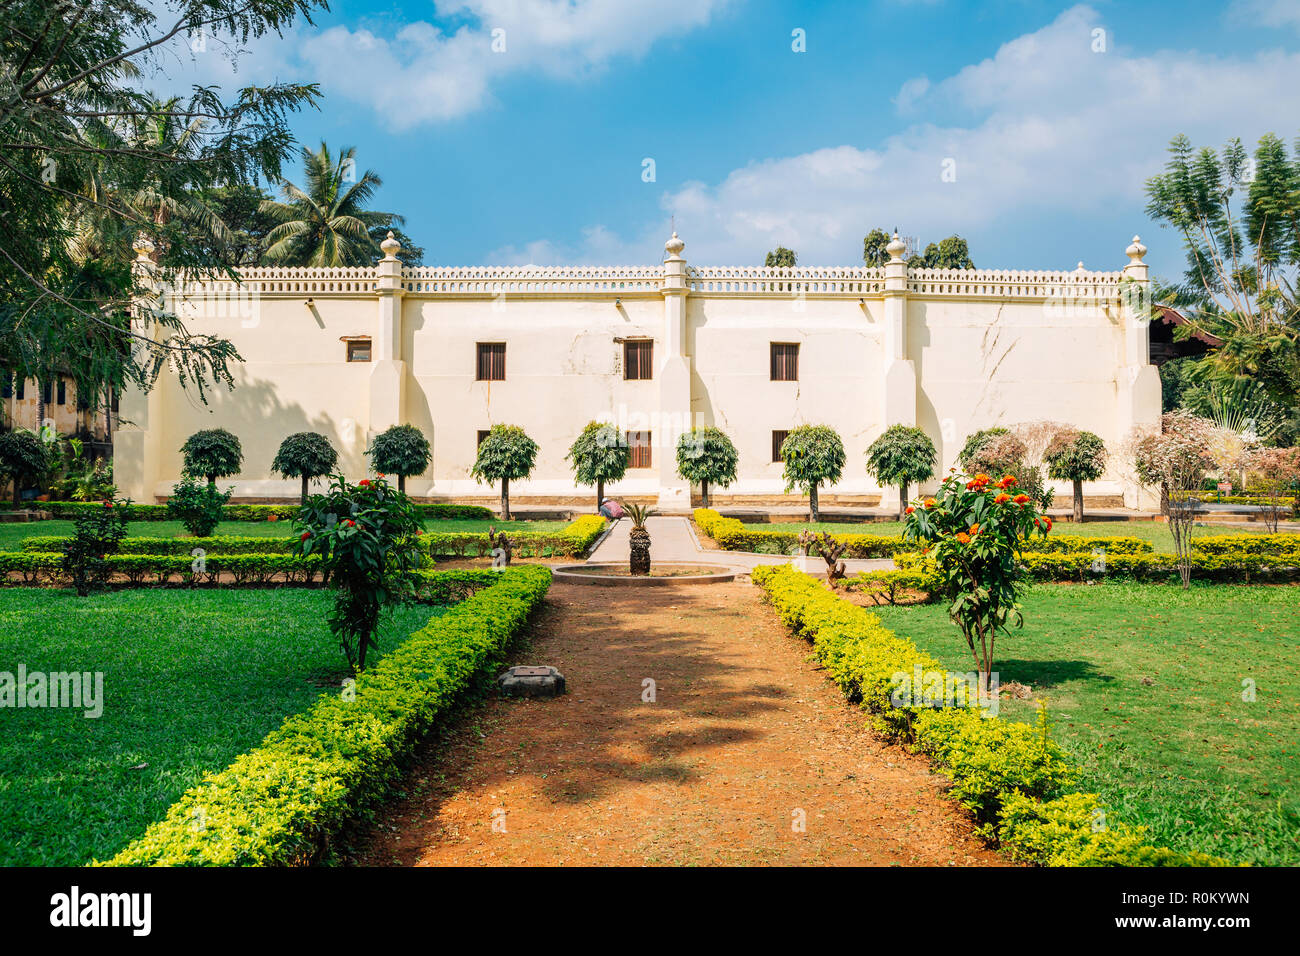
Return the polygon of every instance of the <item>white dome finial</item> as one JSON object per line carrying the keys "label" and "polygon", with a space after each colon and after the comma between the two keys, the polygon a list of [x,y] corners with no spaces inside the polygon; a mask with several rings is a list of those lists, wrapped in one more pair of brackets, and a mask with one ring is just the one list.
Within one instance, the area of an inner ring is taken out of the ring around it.
{"label": "white dome finial", "polygon": [[380,248],[385,254],[385,259],[395,259],[398,253],[402,248],[400,242],[395,239],[393,231],[388,231],[386,239],[380,243]]}
{"label": "white dome finial", "polygon": [[1142,258],[1147,251],[1147,247],[1141,243],[1139,235],[1134,235],[1132,242],[1125,251],[1126,255],[1130,258],[1132,265],[1142,265]]}
{"label": "white dome finial", "polygon": [[890,241],[886,247],[886,251],[890,255],[892,260],[896,261],[901,260],[907,248],[906,243],[902,241],[896,229]]}
{"label": "white dome finial", "polygon": [[677,233],[674,229],[670,238],[665,244],[665,251],[669,253],[670,258],[676,259],[680,257],[685,245],[684,241],[679,238]]}
{"label": "white dome finial", "polygon": [[150,260],[152,255],[156,248],[154,244],[145,233],[140,232],[135,240],[132,247],[139,261]]}

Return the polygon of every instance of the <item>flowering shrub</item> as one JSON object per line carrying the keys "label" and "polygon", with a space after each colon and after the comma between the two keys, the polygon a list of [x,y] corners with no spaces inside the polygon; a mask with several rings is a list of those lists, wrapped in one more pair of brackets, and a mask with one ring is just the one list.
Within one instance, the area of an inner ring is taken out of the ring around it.
{"label": "flowering shrub", "polygon": [[1018,490],[1016,478],[1008,474],[996,482],[981,472],[969,478],[952,471],[936,497],[927,497],[920,506],[909,506],[903,538],[924,543],[926,554],[934,560],[942,596],[949,601],[949,616],[960,627],[987,690],[997,633],[1013,621],[1018,628],[1023,622],[1017,603],[1026,579],[1018,557],[1025,540],[1044,536],[1051,530],[1051,519],[1038,513],[1034,499]]}
{"label": "flowering shrub", "polygon": [[[114,501],[106,500],[99,507],[76,518],[73,537],[65,540],[62,550],[61,570],[70,577],[79,596],[87,596],[93,586],[103,584],[108,578],[110,571],[106,557],[117,551],[121,540],[126,535],[127,511],[125,507],[116,507]],[[116,504],[129,505],[129,499]]]}
{"label": "flowering shrub", "polygon": [[326,494],[310,496],[295,520],[295,528],[301,528],[297,550],[301,556],[319,555],[335,591],[335,603],[327,621],[354,671],[364,670],[368,647],[374,646],[381,610],[413,596],[416,586],[414,571],[420,567],[422,553],[418,540],[421,522],[406,496],[381,477],[350,485],[342,475],[335,475]]}
{"label": "flowering shrub", "polygon": [[168,515],[180,520],[188,532],[195,537],[210,537],[223,517],[223,510],[232,493],[233,488],[222,492],[212,483],[198,483],[188,475],[175,485],[167,503]]}

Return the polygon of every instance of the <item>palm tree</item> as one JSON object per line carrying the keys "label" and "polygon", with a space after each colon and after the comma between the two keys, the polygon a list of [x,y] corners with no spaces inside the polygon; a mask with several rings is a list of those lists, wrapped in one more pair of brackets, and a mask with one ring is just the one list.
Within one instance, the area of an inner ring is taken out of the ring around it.
{"label": "palm tree", "polygon": [[403,224],[404,217],[363,208],[382,181],[374,171],[367,170],[357,178],[355,171],[355,147],[345,147],[333,158],[326,143],[322,142],[319,151],[302,150],[305,176],[305,189],[286,180],[281,183],[282,202],[265,200],[259,210],[279,223],[267,236],[268,246],[263,258],[266,262],[305,266],[369,265],[377,257],[378,249],[370,234],[370,229]]}

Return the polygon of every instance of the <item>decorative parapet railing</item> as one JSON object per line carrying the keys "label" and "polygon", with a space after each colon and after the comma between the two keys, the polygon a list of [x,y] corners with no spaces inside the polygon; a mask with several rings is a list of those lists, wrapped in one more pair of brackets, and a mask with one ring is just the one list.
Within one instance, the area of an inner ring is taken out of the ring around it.
{"label": "decorative parapet railing", "polygon": [[1119,297],[1123,272],[1092,272],[1077,270],[1071,272],[1027,271],[914,269],[907,273],[907,287],[909,295],[996,298],[1037,298],[1055,300],[1113,300]]}
{"label": "decorative parapet railing", "polygon": [[463,297],[510,295],[556,295],[660,293],[664,274],[663,268],[654,266],[621,267],[419,267],[402,269],[402,288],[408,293],[416,295]]}
{"label": "decorative parapet railing", "polygon": [[687,267],[687,286],[693,293],[742,295],[769,294],[787,296],[791,294],[861,296],[882,294],[884,286],[884,269],[855,267]]}
{"label": "decorative parapet railing", "polygon": [[[669,272],[662,266],[621,267],[417,267],[401,269],[400,282],[403,292],[417,296],[460,298],[511,296],[659,295]],[[1124,272],[959,270],[912,269],[906,273],[906,289],[909,296],[928,297],[1113,301],[1121,297]],[[685,267],[685,286],[692,295],[738,297],[799,295],[854,298],[883,295],[886,286],[885,269],[861,267]],[[379,271],[366,267],[261,267],[241,269],[240,278],[182,276],[161,280],[165,294],[177,298],[243,298],[263,296],[372,296],[379,291]]]}

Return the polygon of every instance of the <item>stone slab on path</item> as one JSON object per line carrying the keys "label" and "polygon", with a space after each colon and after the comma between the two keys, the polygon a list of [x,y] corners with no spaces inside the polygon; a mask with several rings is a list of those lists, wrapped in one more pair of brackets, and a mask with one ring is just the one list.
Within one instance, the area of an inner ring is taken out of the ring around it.
{"label": "stone slab on path", "polygon": [[866,729],[867,714],[850,704],[809,658],[808,644],[789,635],[753,585],[734,583],[681,590],[552,586],[524,655],[555,664],[568,678],[569,694],[547,701],[487,699],[427,742],[403,788],[410,796],[386,807],[354,862],[372,865],[993,865],[1005,862],[973,837],[971,820],[945,793],[926,760],[885,742]]}

